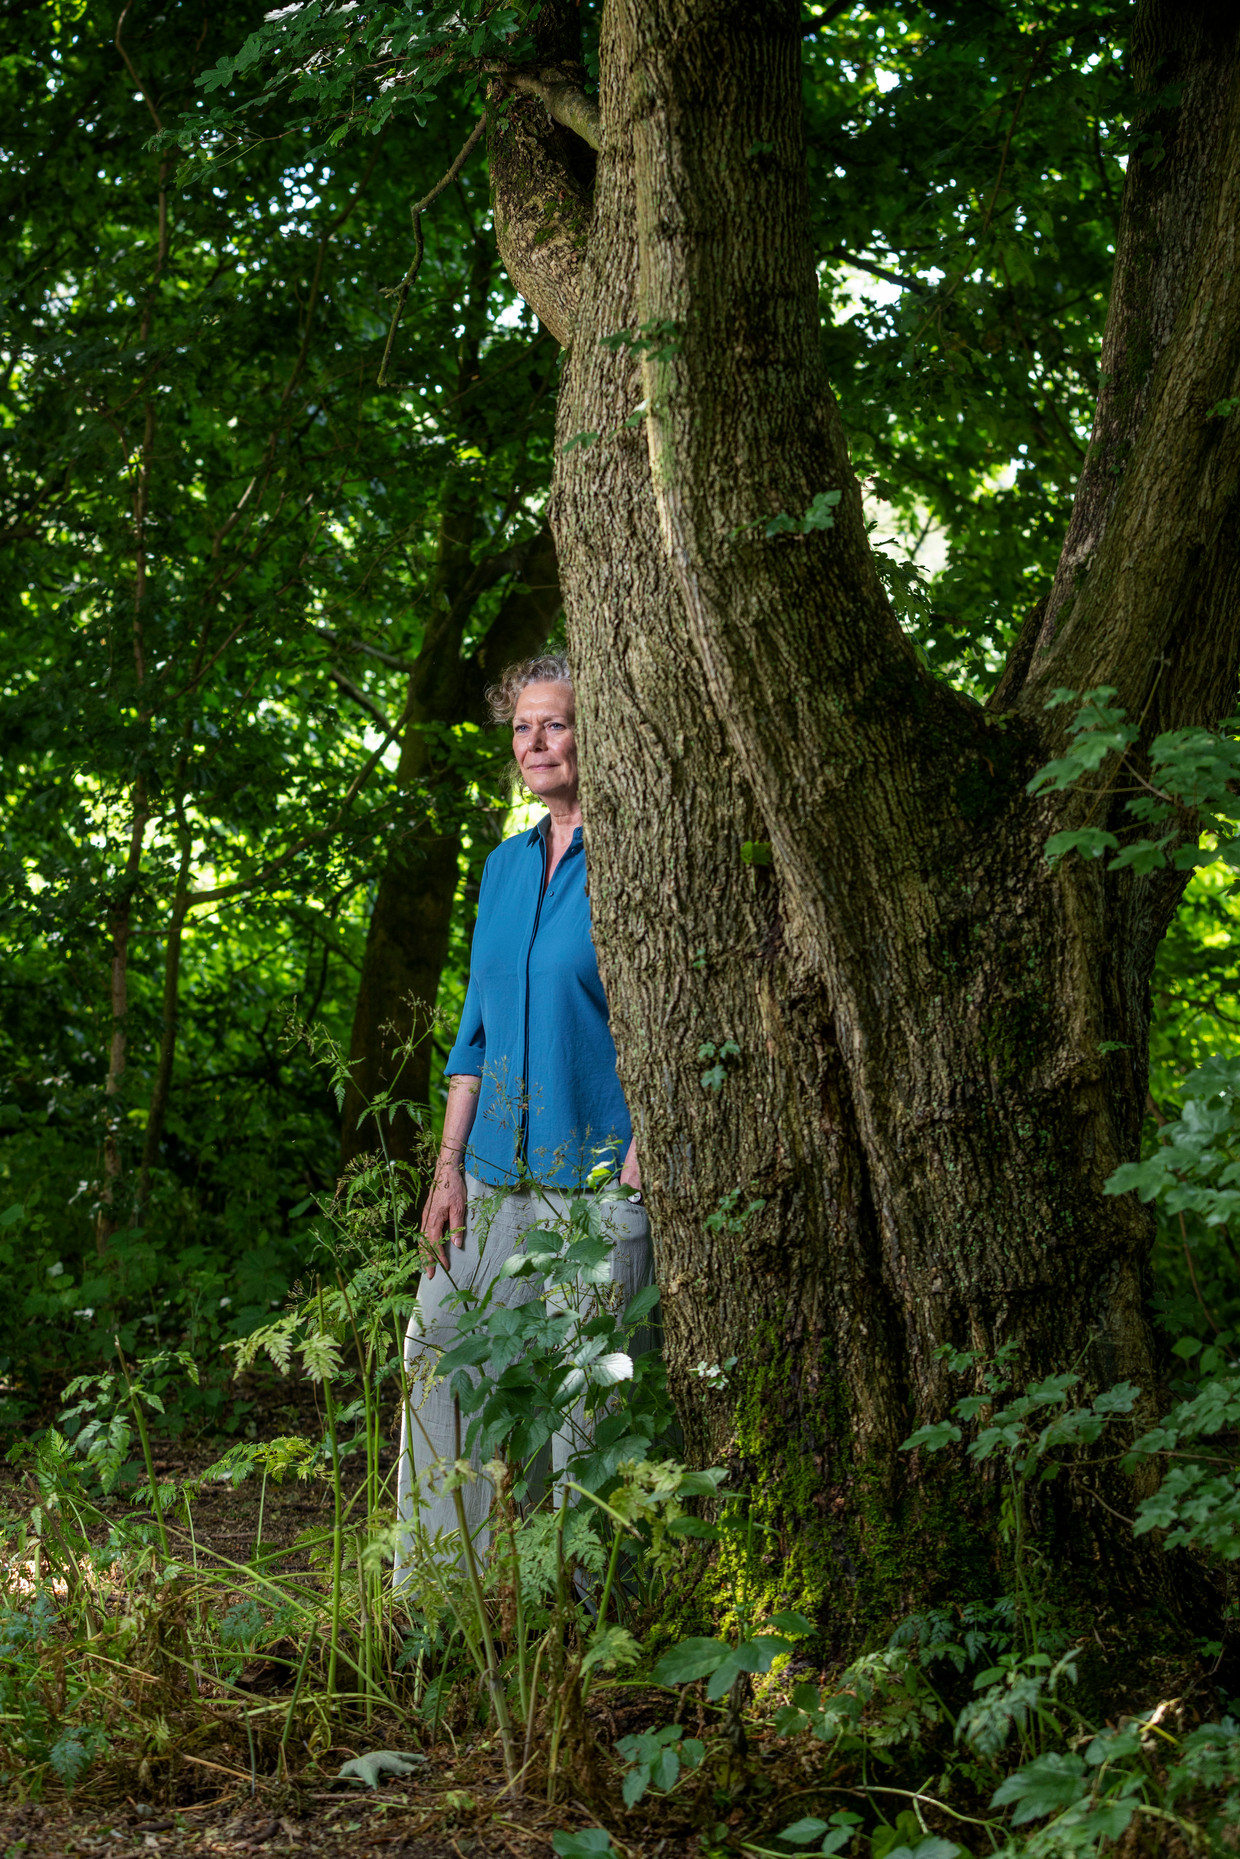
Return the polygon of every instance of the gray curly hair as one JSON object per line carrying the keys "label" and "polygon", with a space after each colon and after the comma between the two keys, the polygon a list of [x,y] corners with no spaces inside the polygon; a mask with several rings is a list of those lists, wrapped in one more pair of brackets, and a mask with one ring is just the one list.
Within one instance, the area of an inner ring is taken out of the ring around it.
{"label": "gray curly hair", "polygon": [[508,666],[495,684],[486,689],[486,699],[493,722],[498,725],[511,723],[521,692],[532,683],[558,682],[573,686],[573,678],[567,657],[562,654],[543,654]]}

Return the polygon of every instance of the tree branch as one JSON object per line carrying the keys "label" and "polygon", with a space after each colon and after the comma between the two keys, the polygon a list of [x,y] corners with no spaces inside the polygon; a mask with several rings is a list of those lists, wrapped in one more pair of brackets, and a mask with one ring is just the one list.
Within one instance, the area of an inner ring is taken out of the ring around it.
{"label": "tree branch", "polygon": [[892,283],[903,289],[925,293],[930,287],[925,281],[907,277],[855,254],[840,246],[836,246],[828,251],[827,256],[836,258],[881,279]]}
{"label": "tree branch", "polygon": [[411,660],[387,652],[365,641],[358,639],[351,639],[329,628],[320,626],[311,629],[316,635],[338,649],[365,653],[387,666],[407,674],[412,673],[414,666]]}
{"label": "tree branch", "polygon": [[384,731],[390,730],[390,720],[379,704],[366,693],[354,684],[335,666],[328,666],[329,674],[345,694],[373,717]]}
{"label": "tree branch", "polygon": [[447,187],[456,180],[469,156],[480,140],[486,128],[487,114],[484,110],[461,150],[444,175],[426,195],[411,207],[415,244],[415,255],[400,285],[396,287],[397,300],[387,337],[376,385],[386,385],[387,369],[396,332],[409,290],[417,276],[424,254],[424,241],[421,226],[421,215]]}
{"label": "tree branch", "polygon": [[496,65],[487,67],[507,88],[525,96],[535,97],[542,102],[552,120],[569,129],[597,152],[602,148],[601,119],[597,100],[589,97],[578,86],[564,82],[547,82],[537,75]]}
{"label": "tree branch", "polygon": [[599,145],[597,106],[584,96],[580,12],[574,0],[543,0],[534,27],[536,55],[525,71],[506,69],[492,77],[492,96],[512,95],[505,111],[492,110],[488,149],[495,234],[501,257],[515,288],[563,347],[570,343],[579,307],[581,270],[592,217],[596,156]]}
{"label": "tree branch", "polygon": [[1141,100],[1125,184],[1112,293],[1102,351],[1102,386],[1091,443],[1076,494],[1068,534],[1018,707],[1039,712],[1051,689],[1113,686],[1131,715],[1145,714],[1148,732],[1219,721],[1234,706],[1240,639],[1240,419],[1225,412],[1240,388],[1240,281],[1232,240],[1240,178],[1240,136],[1235,99],[1240,90],[1240,16],[1219,14],[1210,0],[1189,0],[1175,8],[1144,0],[1133,27],[1134,80]]}

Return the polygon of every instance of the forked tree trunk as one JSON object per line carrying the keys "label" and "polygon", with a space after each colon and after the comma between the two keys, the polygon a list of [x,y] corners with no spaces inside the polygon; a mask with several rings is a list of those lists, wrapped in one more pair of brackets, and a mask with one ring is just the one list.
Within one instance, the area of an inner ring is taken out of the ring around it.
{"label": "forked tree trunk", "polygon": [[[1240,273],[1230,249],[1240,200],[1240,67],[1231,9],[1145,4],[1133,50],[1138,84],[1163,97],[1169,71],[1183,100],[1161,117],[1163,160],[1130,166],[1108,347],[1144,374],[1136,408],[1119,369],[1098,420],[1100,445],[1122,428],[1122,476],[1100,495],[1092,455],[1072,533],[1072,610],[1061,596],[1021,644],[998,703],[985,710],[935,682],[902,636],[875,575],[838,414],[820,366],[801,107],[799,15],[794,0],[607,0],[600,61],[602,148],[558,419],[561,450],[552,512],[576,669],[594,927],[657,1236],[670,1376],[692,1456],[729,1463],[770,1534],[772,1591],[809,1602],[846,1638],[902,1607],[990,1580],[984,1493],[952,1469],[908,1460],[899,1442],[958,1393],[936,1351],[943,1342],[988,1352],[1016,1338],[1022,1375],[1078,1365],[1095,1389],[1127,1377],[1154,1394],[1159,1374],[1147,1312],[1150,1213],[1103,1184],[1139,1148],[1153,957],[1184,880],[1044,863],[1044,840],[1096,799],[1032,803],[1024,784],[1055,747],[1063,713],[1043,709],[1052,687],[1114,684],[1130,711],[1164,727],[1219,720],[1232,705],[1237,673],[1240,426],[1206,416],[1240,381]],[[1099,1596],[1125,1586],[1132,1544],[1079,1478],[1061,1501],[1060,1544],[1087,1564]],[[833,529],[765,534],[767,521],[838,490]],[[729,1387],[714,1392],[693,1368],[736,1356]],[[745,841],[771,846],[769,866],[743,860]]]}

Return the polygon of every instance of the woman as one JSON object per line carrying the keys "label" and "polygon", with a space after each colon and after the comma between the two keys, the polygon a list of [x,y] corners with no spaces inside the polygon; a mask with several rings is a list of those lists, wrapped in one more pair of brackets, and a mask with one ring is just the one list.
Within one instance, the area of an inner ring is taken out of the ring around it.
{"label": "woman", "polygon": [[[573,686],[566,658],[547,655],[510,668],[489,695],[495,721],[511,721],[515,759],[524,784],[548,809],[538,825],[503,842],[486,861],[480,890],[468,989],[458,1036],[445,1065],[448,1095],[441,1149],[421,1223],[430,1258],[405,1343],[415,1416],[403,1416],[397,1511],[403,1522],[418,1521],[431,1539],[458,1526],[452,1497],[436,1489],[435,1464],[460,1458],[462,1423],[445,1383],[434,1381],[437,1356],[456,1341],[455,1293],[493,1283],[493,1300],[513,1305],[542,1293],[526,1279],[496,1277],[529,1228],[566,1213],[571,1195],[610,1177],[599,1211],[613,1246],[611,1272],[625,1302],[652,1280],[651,1251],[635,1141],[616,1072],[616,1056],[591,936],[579,799]],[[491,1488],[479,1478],[463,1487],[467,1521],[476,1544],[484,1544]],[[552,1470],[561,1471],[572,1446],[562,1435],[552,1444]],[[613,1193],[618,1180],[637,1198]]]}

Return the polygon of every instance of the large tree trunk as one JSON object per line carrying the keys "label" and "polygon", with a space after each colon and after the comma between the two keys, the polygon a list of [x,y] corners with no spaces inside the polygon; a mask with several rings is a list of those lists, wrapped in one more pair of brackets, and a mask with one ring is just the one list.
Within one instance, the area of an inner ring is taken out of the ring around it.
{"label": "large tree trunk", "polygon": [[[1124,479],[1102,499],[1088,471],[1089,544],[1072,525],[1074,609],[1053,603],[1019,653],[999,706],[984,710],[934,682],[901,634],[874,571],[839,417],[818,360],[817,295],[808,232],[797,6],[790,0],[608,0],[601,53],[602,152],[559,413],[560,443],[584,432],[604,436],[561,454],[552,509],[579,693],[593,922],[659,1247],[670,1375],[692,1455],[730,1463],[772,1536],[773,1587],[829,1613],[842,1640],[901,1605],[988,1578],[980,1491],[898,1452],[911,1426],[942,1413],[955,1390],[936,1351],[945,1342],[989,1352],[1014,1337],[1023,1373],[1080,1365],[1095,1388],[1126,1377],[1153,1391],[1158,1369],[1145,1305],[1152,1222],[1132,1197],[1105,1197],[1105,1179],[1139,1147],[1152,961],[1183,881],[1044,862],[1044,839],[1088,803],[1029,801],[1024,784],[1055,746],[1060,715],[1042,708],[1052,686],[1116,685],[1134,715],[1152,705],[1160,727],[1218,720],[1231,705],[1237,673],[1237,435],[1204,411],[1237,386],[1240,276],[1227,253],[1239,198],[1237,26],[1229,9],[1146,4],[1137,23],[1137,81],[1157,92],[1173,67],[1184,96],[1156,167],[1132,162],[1108,347],[1151,356],[1140,405],[1104,403],[1099,445],[1124,425]],[[1082,1478],[1064,1504],[1061,1541],[1114,1590],[1126,1579],[1112,1521]],[[768,520],[840,491],[833,529],[765,534]],[[711,1392],[692,1366],[737,1357],[729,1389]],[[1177,246],[1159,289],[1149,284],[1172,225]],[[744,841],[770,845],[769,866],[743,860]]]}

